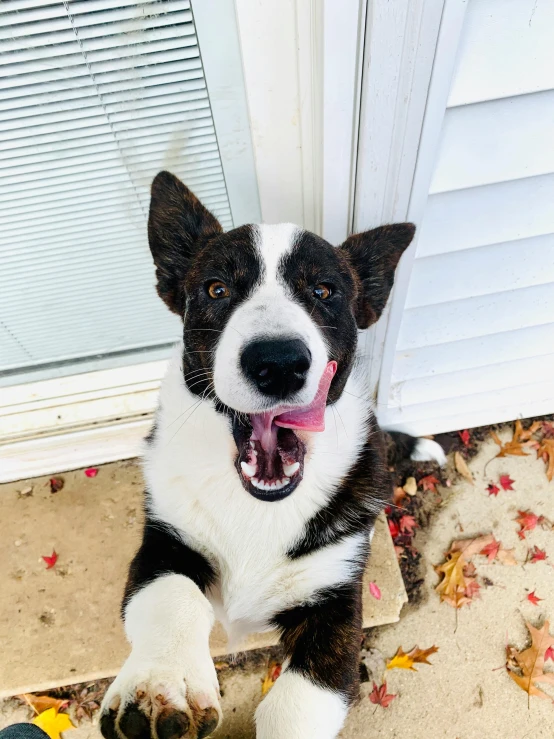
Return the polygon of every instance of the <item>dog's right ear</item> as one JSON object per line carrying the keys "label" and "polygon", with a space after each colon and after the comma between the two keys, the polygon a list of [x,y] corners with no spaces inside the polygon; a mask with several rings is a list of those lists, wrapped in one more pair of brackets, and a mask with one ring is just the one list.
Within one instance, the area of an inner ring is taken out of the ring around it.
{"label": "dog's right ear", "polygon": [[166,171],[162,171],[154,179],[152,184],[148,226],[149,243],[156,268],[157,292],[172,311],[182,316],[184,311],[184,280],[192,258],[204,238],[216,235],[222,232],[222,228],[218,221],[200,202],[197,198],[177,177]]}

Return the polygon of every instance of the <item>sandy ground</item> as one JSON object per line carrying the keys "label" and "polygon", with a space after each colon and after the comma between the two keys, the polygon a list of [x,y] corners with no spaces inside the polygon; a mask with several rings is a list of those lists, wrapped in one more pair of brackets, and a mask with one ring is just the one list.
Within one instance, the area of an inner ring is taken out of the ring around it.
{"label": "sandy ground", "polygon": [[[518,538],[517,510],[528,510],[554,521],[554,483],[547,482],[544,463],[532,452],[527,456],[496,459],[488,465],[486,478],[483,473],[485,463],[495,455],[499,447],[487,440],[470,464],[476,483],[472,486],[451,472],[452,488],[441,490],[444,502],[428,528],[417,535],[415,543],[424,556],[425,578],[422,602],[416,606],[405,606],[400,623],[371,630],[367,642],[389,659],[400,645],[406,652],[417,644],[423,649],[436,644],[440,651],[431,657],[432,666],[421,665],[416,673],[397,669],[386,672],[388,692],[397,695],[387,710],[368,701],[371,683],[363,683],[360,701],[351,711],[341,735],[342,739],[373,737],[473,739],[536,739],[554,736],[554,706],[550,701],[528,696],[510,680],[504,669],[506,643],[524,649],[529,643],[525,620],[540,627],[545,619],[554,619],[554,531],[538,527],[522,540]],[[511,567],[497,563],[488,564],[484,556],[474,558],[482,597],[458,611],[440,602],[434,589],[439,579],[432,567],[444,561],[444,554],[454,540],[483,534],[492,532],[505,548],[513,548],[519,565]],[[254,739],[252,715],[260,697],[260,684],[266,667],[263,656],[245,666],[220,670],[224,724],[217,734],[220,739]],[[28,717],[25,708],[14,709],[12,700],[0,705],[0,726]],[[514,481],[514,491],[500,491],[497,497],[488,496],[486,485],[506,472]],[[76,739],[99,737],[96,725],[85,723],[69,737]],[[549,558],[543,562],[524,564],[529,549],[535,545],[545,550]],[[525,598],[533,590],[542,599],[536,607]],[[511,428],[500,433],[504,440],[511,438]],[[554,662],[548,662],[548,669],[554,671]],[[552,686],[545,689],[554,697]]]}

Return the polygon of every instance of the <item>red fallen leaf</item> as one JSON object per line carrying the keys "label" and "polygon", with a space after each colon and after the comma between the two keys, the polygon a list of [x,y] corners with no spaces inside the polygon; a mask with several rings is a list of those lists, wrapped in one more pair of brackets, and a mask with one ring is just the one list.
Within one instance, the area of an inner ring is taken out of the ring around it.
{"label": "red fallen leaf", "polygon": [[554,661],[554,646],[550,646],[545,652],[545,656],[544,657],[545,661],[549,659],[553,661]]}
{"label": "red fallen leaf", "polygon": [[525,539],[525,532],[533,530],[536,526],[543,518],[529,511],[524,511],[518,510],[519,515],[515,520],[521,527],[519,531],[517,532],[520,539]]}
{"label": "red fallen leaf", "polygon": [[91,478],[95,477],[98,473],[98,468],[86,468],[84,472],[87,477]]}
{"label": "red fallen leaf", "polygon": [[480,589],[480,585],[474,580],[469,580],[465,587],[464,594],[467,598],[474,599],[478,594]]}
{"label": "red fallen leaf", "polygon": [[487,492],[488,490],[489,495],[496,496],[497,496],[500,490],[500,488],[491,482],[487,487]]}
{"label": "red fallen leaf", "polygon": [[496,557],[498,553],[501,543],[494,538],[493,541],[483,548],[479,553],[483,555],[487,556],[489,562],[492,562]]}
{"label": "red fallen leaf", "polygon": [[50,569],[53,568],[57,561],[58,557],[58,555],[54,549],[51,556],[42,556],[42,558],[46,563],[46,569]]}
{"label": "red fallen leaf", "polygon": [[50,479],[50,487],[51,493],[56,493],[63,488],[65,483],[63,477],[54,477]]}
{"label": "red fallen leaf", "polygon": [[369,696],[369,700],[374,704],[382,706],[383,708],[387,708],[395,697],[397,697],[396,694],[387,694],[387,684],[385,681],[379,688],[374,681],[373,684],[373,689]]}
{"label": "red fallen leaf", "polygon": [[470,443],[470,434],[468,430],[466,429],[467,430],[460,431],[458,432],[461,439],[461,440],[466,447],[469,447]]}
{"label": "red fallen leaf", "polygon": [[537,606],[539,602],[543,600],[543,599],[536,596],[535,591],[533,591],[526,596],[528,601],[530,601],[533,605]]}
{"label": "red fallen leaf", "polygon": [[464,577],[473,577],[476,575],[477,571],[475,565],[471,562],[469,562],[469,563],[465,565],[463,569],[463,573]]}
{"label": "red fallen leaf", "polygon": [[401,533],[406,533],[411,536],[414,532],[414,528],[417,527],[417,524],[414,517],[406,514],[401,517],[399,521],[399,525]]}
{"label": "red fallen leaf", "polygon": [[509,475],[501,475],[499,479],[500,484],[503,490],[507,491],[508,490],[513,490],[512,483],[516,482],[515,481],[511,479]]}
{"label": "red fallen leaf", "polygon": [[375,582],[374,583],[373,581],[369,583],[369,590],[372,596],[378,600],[381,600],[382,595],[380,589]]}
{"label": "red fallen leaf", "polygon": [[530,562],[533,563],[546,560],[547,556],[545,550],[542,550],[535,545],[532,549],[529,550],[528,557]]}
{"label": "red fallen leaf", "polygon": [[438,480],[435,476],[431,475],[427,475],[419,480],[418,484],[422,487],[423,491],[432,491],[433,493],[437,493],[436,486],[438,484],[440,484],[440,480]]}
{"label": "red fallen leaf", "polygon": [[389,529],[391,536],[393,539],[397,537],[400,533],[400,530],[397,523],[389,519],[388,522]]}

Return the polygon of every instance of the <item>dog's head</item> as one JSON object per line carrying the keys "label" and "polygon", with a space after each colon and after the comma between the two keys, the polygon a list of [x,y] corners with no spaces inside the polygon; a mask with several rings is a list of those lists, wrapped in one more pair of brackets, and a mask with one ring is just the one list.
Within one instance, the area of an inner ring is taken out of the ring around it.
{"label": "dog's head", "polygon": [[149,241],[156,267],[158,295],[184,322],[183,379],[191,393],[214,402],[218,410],[229,415],[238,452],[235,466],[246,490],[260,500],[278,500],[290,494],[302,479],[306,442],[311,432],[323,430],[326,404],[338,401],[353,366],[358,329],[366,328],[379,318],[391,289],[398,260],[413,238],[415,227],[407,223],[384,226],[349,238],[338,249],[315,235],[290,224],[241,226],[224,234],[218,221],[176,177],[163,171],[153,181],[148,229]]}

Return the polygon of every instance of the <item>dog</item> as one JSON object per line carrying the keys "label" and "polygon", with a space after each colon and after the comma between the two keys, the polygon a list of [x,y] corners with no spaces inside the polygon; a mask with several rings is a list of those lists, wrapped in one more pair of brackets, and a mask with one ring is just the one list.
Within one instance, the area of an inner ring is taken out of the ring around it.
{"label": "dog", "polygon": [[[166,171],[153,180],[148,226],[149,243],[156,269],[158,295],[183,321],[183,335],[162,384],[155,424],[144,451],[145,521],[142,543],[131,564],[121,612],[132,652],[104,698],[99,726],[106,739],[172,739],[206,737],[221,723],[218,680],[207,641],[216,618],[222,623],[229,637],[229,652],[238,648],[247,633],[277,629],[286,657],[281,676],[255,711],[258,739],[330,739],[336,737],[359,690],[362,584],[375,519],[390,498],[392,489],[384,444],[356,356],[357,334],[379,319],[392,287],[397,263],[414,236],[415,227],[408,223],[389,225],[351,236],[339,248],[294,225],[244,225],[225,233],[216,219],[181,181]],[[401,442],[414,458],[444,461],[442,449],[433,441],[403,436]]]}

